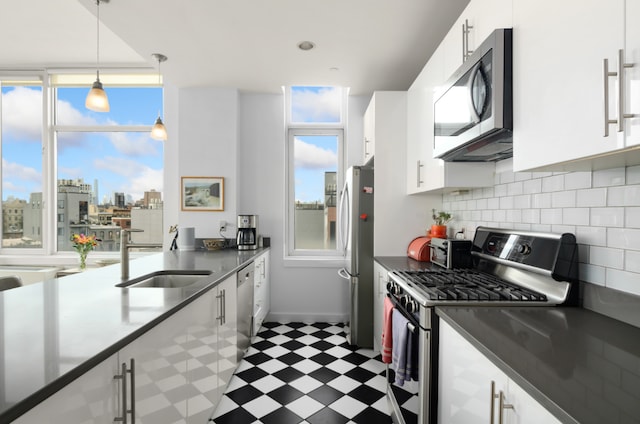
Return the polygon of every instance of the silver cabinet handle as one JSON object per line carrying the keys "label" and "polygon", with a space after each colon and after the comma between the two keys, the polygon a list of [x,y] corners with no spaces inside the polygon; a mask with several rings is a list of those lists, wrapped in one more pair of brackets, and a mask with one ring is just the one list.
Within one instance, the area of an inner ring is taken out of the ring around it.
{"label": "silver cabinet handle", "polygon": [[618,132],[622,132],[624,129],[624,119],[632,118],[636,116],[633,114],[624,114],[625,106],[625,100],[626,96],[625,89],[625,81],[624,68],[631,68],[635,65],[632,63],[625,63],[624,54],[624,50],[620,49],[618,52],[618,99],[618,117],[617,121],[618,125]]}
{"label": "silver cabinet handle", "polygon": [[216,294],[216,299],[218,299],[219,303],[219,313],[217,317],[216,316],[216,320],[218,320],[221,326],[223,323],[223,301],[222,303],[223,292],[222,292],[217,295]]}
{"label": "silver cabinet handle", "polygon": [[490,424],[494,424],[495,410],[495,399],[499,398],[499,396],[495,391],[495,381],[491,381],[490,405]]}
{"label": "silver cabinet handle", "polygon": [[[624,58],[624,50],[620,49],[618,52],[618,62],[617,71],[609,71],[608,60],[607,58],[603,59],[604,93],[604,137],[609,137],[609,124],[617,124],[617,131],[621,133],[624,129],[624,119],[636,117],[638,115],[632,114],[628,114],[624,112],[625,104],[625,86],[624,69],[634,67],[634,63],[625,63]],[[617,119],[609,119],[609,77],[618,77],[618,115]]]}
{"label": "silver cabinet handle", "polygon": [[131,419],[135,424],[135,404],[136,406],[135,397],[135,362],[134,358],[130,358],[130,367],[128,371],[127,371],[130,375],[130,396],[131,406],[129,410],[131,414]]}
{"label": "silver cabinet handle", "polygon": [[473,52],[473,50],[470,50],[468,46],[469,46],[469,42],[468,38],[470,33],[470,30],[474,28],[473,26],[469,24],[467,19],[465,19],[465,23],[462,26],[462,34],[463,38],[462,42],[463,50],[463,61],[464,63]]}
{"label": "silver cabinet handle", "polygon": [[370,155],[370,154],[367,148],[368,144],[369,142],[370,144],[370,140],[369,140],[365,138],[364,141],[365,145],[364,146],[364,153],[365,157]]}
{"label": "silver cabinet handle", "polygon": [[606,57],[603,61],[603,71],[604,79],[603,83],[604,89],[604,137],[609,137],[609,124],[615,123],[618,121],[609,119],[609,77],[617,76],[617,72],[613,72],[609,71],[608,60]]}
{"label": "silver cabinet handle", "polygon": [[505,403],[504,395],[503,391],[500,391],[499,396],[499,424],[503,424],[504,420],[504,411],[505,409],[509,409],[514,410],[514,405]]}
{"label": "silver cabinet handle", "polygon": [[222,320],[221,324],[226,324],[226,290],[223,289],[222,292],[222,301],[221,299],[222,305]]}
{"label": "silver cabinet handle", "polygon": [[127,391],[126,376],[127,372],[126,363],[122,363],[121,368],[122,366],[122,373],[114,376],[114,380],[121,380],[121,390],[122,412],[122,416],[115,417],[113,421],[116,422],[122,422],[123,424],[127,424],[127,414],[128,410],[127,405]]}
{"label": "silver cabinet handle", "polygon": [[423,182],[421,178],[421,169],[423,166],[420,160],[417,160],[417,181],[417,187],[419,188]]}
{"label": "silver cabinet handle", "polygon": [[261,273],[263,278],[266,278],[266,258],[263,258],[262,261],[262,266]]}

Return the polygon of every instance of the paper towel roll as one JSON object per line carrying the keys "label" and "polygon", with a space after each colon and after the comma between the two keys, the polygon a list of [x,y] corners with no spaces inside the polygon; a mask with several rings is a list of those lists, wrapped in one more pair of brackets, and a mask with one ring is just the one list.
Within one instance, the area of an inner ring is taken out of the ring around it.
{"label": "paper towel roll", "polygon": [[184,228],[179,228],[178,242],[178,246],[179,250],[190,251],[195,250],[195,227],[186,227]]}

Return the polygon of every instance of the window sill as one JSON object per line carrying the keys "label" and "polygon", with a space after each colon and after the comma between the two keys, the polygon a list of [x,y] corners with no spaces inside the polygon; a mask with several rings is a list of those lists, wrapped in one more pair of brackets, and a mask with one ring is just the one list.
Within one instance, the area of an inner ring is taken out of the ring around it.
{"label": "window sill", "polygon": [[293,268],[340,268],[345,265],[345,261],[344,257],[326,256],[288,256],[283,259],[284,267]]}

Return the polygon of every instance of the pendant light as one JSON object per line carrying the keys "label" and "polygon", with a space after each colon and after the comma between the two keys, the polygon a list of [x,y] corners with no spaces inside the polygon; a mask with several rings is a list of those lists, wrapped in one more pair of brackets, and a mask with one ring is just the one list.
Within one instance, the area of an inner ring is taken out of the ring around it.
{"label": "pendant light", "polygon": [[[159,112],[157,118],[153,127],[151,131],[151,138],[158,140],[167,140],[167,134],[166,129],[163,123]],[[161,63],[167,60],[167,56],[157,53],[151,54],[158,62],[158,83],[161,87],[161,76],[160,69]]]}
{"label": "pendant light", "polygon": [[108,3],[110,0],[96,0],[97,10],[97,61],[97,78],[88,94],[86,98],[85,105],[87,109],[97,112],[109,112],[110,108],[108,99],[99,78],[99,44],[100,8],[100,3]]}

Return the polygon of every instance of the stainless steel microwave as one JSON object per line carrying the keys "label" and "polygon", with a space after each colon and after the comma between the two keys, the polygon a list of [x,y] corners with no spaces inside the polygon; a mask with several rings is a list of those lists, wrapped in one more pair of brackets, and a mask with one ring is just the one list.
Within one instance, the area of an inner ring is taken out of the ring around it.
{"label": "stainless steel microwave", "polygon": [[482,162],[501,160],[512,156],[512,132],[513,128],[512,91],[512,29],[496,29],[472,54],[439,91],[441,94],[434,103],[434,157],[449,161],[459,161]]}

